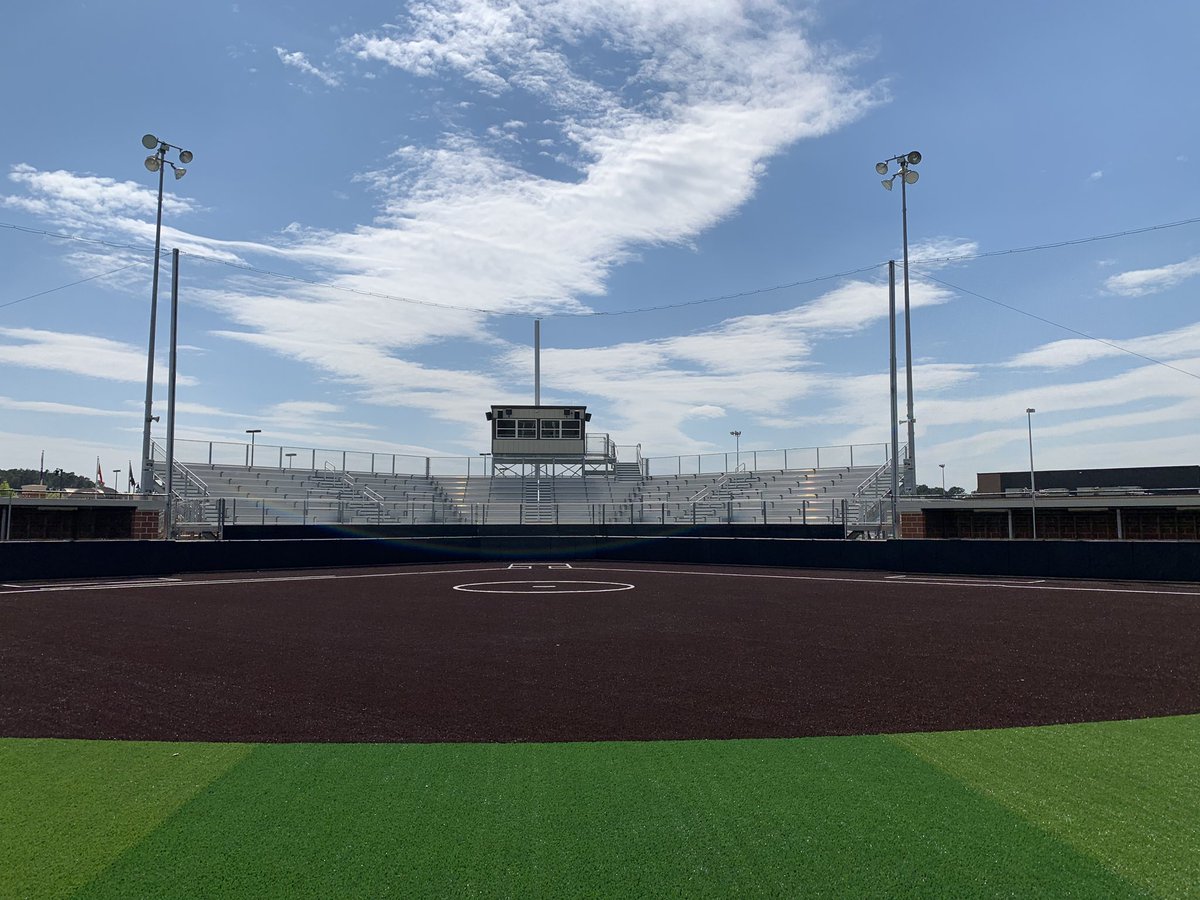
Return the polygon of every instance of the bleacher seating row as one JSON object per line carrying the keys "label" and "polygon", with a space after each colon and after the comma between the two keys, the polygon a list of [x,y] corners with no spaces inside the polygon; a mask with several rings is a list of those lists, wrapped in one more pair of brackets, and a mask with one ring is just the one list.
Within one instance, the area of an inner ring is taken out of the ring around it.
{"label": "bleacher seating row", "polygon": [[[758,522],[785,523],[850,521],[864,501],[863,489],[876,467],[844,467],[821,469],[756,471],[648,477],[586,475],[581,477],[442,477],[188,463],[176,471],[175,484],[182,514],[194,523],[215,523],[223,511],[224,523],[302,524],[555,523],[644,522],[667,523]],[[874,493],[887,492],[883,484],[874,487]]]}

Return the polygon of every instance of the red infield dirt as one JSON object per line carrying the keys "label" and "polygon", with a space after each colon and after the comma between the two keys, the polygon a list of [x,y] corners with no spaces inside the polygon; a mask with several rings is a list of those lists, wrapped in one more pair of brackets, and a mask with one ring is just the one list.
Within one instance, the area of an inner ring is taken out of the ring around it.
{"label": "red infield dirt", "polygon": [[0,736],[239,741],[537,741],[778,737],[994,727],[1128,718],[1200,712],[1200,586],[1069,583],[856,573],[583,563],[570,568],[509,569],[507,564],[189,577],[119,585],[0,586]]}

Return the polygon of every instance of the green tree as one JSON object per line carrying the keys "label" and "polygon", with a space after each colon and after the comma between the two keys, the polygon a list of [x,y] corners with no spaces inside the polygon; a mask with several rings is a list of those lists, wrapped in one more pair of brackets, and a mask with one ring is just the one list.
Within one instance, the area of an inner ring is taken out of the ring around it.
{"label": "green tree", "polygon": [[[54,490],[63,490],[68,488],[85,489],[96,487],[95,483],[89,478],[59,469],[45,471],[44,475],[47,488]],[[0,479],[17,488],[27,484],[33,484],[42,483],[43,474],[39,470],[23,468],[12,468],[8,469],[0,469]]]}

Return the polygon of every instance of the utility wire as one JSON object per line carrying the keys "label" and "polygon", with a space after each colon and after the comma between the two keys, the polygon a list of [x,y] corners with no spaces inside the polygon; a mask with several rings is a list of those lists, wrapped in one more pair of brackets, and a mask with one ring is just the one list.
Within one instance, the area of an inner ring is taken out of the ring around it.
{"label": "utility wire", "polygon": [[[257,275],[291,281],[317,287],[397,302],[455,311],[525,318],[535,315],[545,318],[564,317],[609,317],[680,308],[727,301],[798,287],[863,273],[882,267],[881,263],[761,288],[754,288],[722,295],[673,303],[606,311],[551,312],[509,311],[464,306],[353,288],[264,269],[250,265],[188,252],[190,258],[236,269]],[[1200,223],[1200,216],[1186,219],[1098,235],[1000,250],[922,260],[918,263],[910,263],[910,267],[1013,255],[1091,243]],[[152,248],[60,233],[0,222],[0,227],[25,233],[139,252],[152,252]],[[1056,327],[1067,327],[1045,320]]]}
{"label": "utility wire", "polygon": [[910,267],[920,264],[945,263],[1013,255],[1104,241],[1199,223],[1200,216],[1187,219],[1076,239],[1072,239],[1014,248],[937,258],[923,258],[917,263],[910,261]]}
{"label": "utility wire", "polygon": [[18,299],[0,304],[0,310],[26,301],[94,280],[119,273],[135,266],[147,265],[144,261],[139,260],[116,269],[88,277],[22,297]]}
{"label": "utility wire", "polygon": [[836,273],[825,274],[774,286],[750,289],[735,293],[660,305],[609,311],[595,310],[534,313],[529,311],[511,311],[447,304],[348,287],[269,270],[189,252],[190,258],[247,271],[253,274],[281,279],[368,297],[457,311],[482,313],[487,315],[527,318],[533,315],[542,318],[618,316],[686,307],[719,302],[767,293],[855,275],[881,268],[885,263],[878,263]]}
{"label": "utility wire", "polygon": [[1110,341],[1094,336],[1028,311],[1003,302],[996,299],[935,277],[926,273],[923,277],[959,292],[977,298],[1084,338],[1104,345],[1119,351],[1199,380],[1200,375],[1122,346]]}

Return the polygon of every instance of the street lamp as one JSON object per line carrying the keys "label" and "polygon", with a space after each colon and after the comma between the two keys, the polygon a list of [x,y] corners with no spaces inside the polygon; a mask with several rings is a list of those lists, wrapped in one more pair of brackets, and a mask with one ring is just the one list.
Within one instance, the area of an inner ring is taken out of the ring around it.
{"label": "street lamp", "polygon": [[[906,350],[907,415],[908,430],[907,493],[915,492],[915,419],[913,411],[913,383],[910,315],[909,262],[908,248],[906,186],[918,182],[919,173],[909,167],[919,164],[923,157],[919,151],[915,150],[878,163],[875,167],[877,173],[886,176],[881,183],[886,190],[892,191],[895,178],[900,178],[902,192],[902,216],[905,338]],[[888,176],[890,164],[894,162],[898,165],[897,171]]]}
{"label": "street lamp", "polygon": [[945,485],[945,462],[938,465],[941,470],[941,477],[942,485],[943,497],[945,497],[946,490]]}
{"label": "street lamp", "polygon": [[249,468],[253,468],[254,464],[254,459],[255,437],[258,433],[261,433],[261,429],[247,429],[246,433],[250,435],[251,439],[251,443],[249,451]]}
{"label": "street lamp", "polygon": [[740,437],[742,433],[740,430],[734,430],[729,432],[730,435],[735,437],[735,470],[740,468]]}
{"label": "street lamp", "polygon": [[1033,408],[1026,408],[1027,420],[1029,448],[1031,492],[1032,536],[1036,541],[1037,537],[1036,512],[1036,491],[1033,448],[1032,437],[1032,416],[1037,410]]}
{"label": "street lamp", "polygon": [[121,469],[118,468],[113,470],[114,474],[113,487],[115,493],[121,493],[118,486]]}
{"label": "street lamp", "polygon": [[156,151],[144,159],[144,165],[150,172],[159,174],[150,318],[142,454],[142,485],[147,492],[154,492],[153,461],[151,454],[151,423],[157,419],[152,415],[154,358],[156,327],[156,316],[159,278],[164,177],[166,167],[170,166],[177,181],[183,177],[187,170],[166,159],[166,153],[172,149],[177,149],[179,162],[187,166],[193,159],[192,152],[160,140],[152,134],[146,134],[141,138],[144,148]]}
{"label": "street lamp", "polygon": [[290,470],[293,466],[293,460],[297,453],[295,452],[289,452],[285,454],[288,460],[288,467]]}

